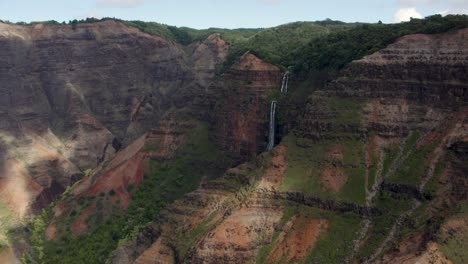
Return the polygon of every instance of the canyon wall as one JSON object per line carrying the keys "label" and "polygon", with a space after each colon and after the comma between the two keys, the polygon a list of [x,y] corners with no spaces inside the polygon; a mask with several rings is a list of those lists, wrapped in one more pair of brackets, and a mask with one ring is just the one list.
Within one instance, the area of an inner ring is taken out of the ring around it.
{"label": "canyon wall", "polygon": [[[264,120],[268,110],[263,107],[269,90],[277,86],[279,69],[249,54],[244,62],[240,62],[222,76],[216,76],[216,69],[226,58],[229,46],[218,34],[212,34],[206,39],[184,46],[157,36],[150,35],[113,20],[107,20],[102,22],[72,26],[41,24],[24,26],[0,23],[0,58],[3,63],[0,67],[0,119],[2,172],[0,180],[0,196],[14,209],[21,208],[22,215],[31,207],[40,209],[51,201],[67,187],[97,166],[112,157],[114,153],[153,128],[158,129],[162,118],[169,112],[177,112],[176,119],[188,116],[209,123],[211,137],[239,162],[255,155],[263,148],[263,135],[266,128]],[[21,200],[12,190],[11,185],[21,186],[15,193],[21,193]],[[225,94],[239,102],[225,100]],[[246,107],[242,104],[248,101],[250,105]],[[13,201],[22,201],[20,206]]]}
{"label": "canyon wall", "polygon": [[[112,263],[241,263],[255,260],[262,263],[307,261],[320,263],[367,262],[391,263],[404,260],[413,263],[420,261],[446,261],[447,257],[437,248],[444,244],[437,237],[437,227],[430,219],[444,219],[451,215],[444,207],[455,208],[457,201],[466,199],[466,165],[461,165],[462,160],[466,160],[466,148],[468,116],[467,107],[468,29],[437,35],[410,35],[401,38],[387,48],[352,63],[342,71],[339,78],[310,96],[306,107],[298,117],[298,124],[271,153],[261,155],[254,160],[227,171],[221,179],[205,183],[196,191],[168,207],[138,238],[122,246],[113,254]],[[398,229],[408,231],[411,237],[405,240],[398,236]],[[413,208],[405,212],[407,204],[413,204]],[[464,232],[459,230],[453,236],[462,236]],[[384,207],[393,202],[391,208]]]}
{"label": "canyon wall", "polygon": [[[467,103],[468,33],[467,29],[435,35],[411,35],[400,38],[386,48],[352,63],[342,70],[338,78],[309,96],[304,109],[294,109],[294,120],[284,121],[290,131],[272,151],[263,153],[267,142],[269,102],[281,85],[282,70],[247,52],[221,74],[216,70],[226,59],[230,47],[218,33],[186,46],[141,32],[116,21],[108,20],[97,23],[71,26],[41,24],[22,26],[0,23],[0,67],[0,126],[0,199],[19,214],[24,215],[44,207],[74,182],[80,179],[54,207],[45,234],[50,243],[60,243],[62,234],[70,230],[72,238],[85,236],[101,223],[116,221],[119,213],[129,211],[140,187],[169,187],[160,191],[169,205],[156,214],[143,229],[114,245],[118,248],[109,256],[110,263],[181,263],[308,262],[312,263],[391,262],[404,258],[416,258],[420,252],[429,255],[442,243],[430,234],[442,228],[442,233],[449,237],[448,226],[430,222],[435,217],[442,222],[453,216],[448,209],[466,197]],[[399,230],[406,230],[410,235],[401,239]],[[178,168],[174,174],[166,167],[165,163]],[[137,214],[154,208],[135,208]],[[277,111],[289,111],[283,108],[279,99]],[[156,181],[143,185],[144,179]],[[151,205],[160,206],[159,199]]]}

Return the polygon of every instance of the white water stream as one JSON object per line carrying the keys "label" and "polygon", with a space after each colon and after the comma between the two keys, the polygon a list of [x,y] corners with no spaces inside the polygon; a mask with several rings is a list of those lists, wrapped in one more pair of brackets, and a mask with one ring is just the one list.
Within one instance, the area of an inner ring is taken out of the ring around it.
{"label": "white water stream", "polygon": [[[275,124],[276,114],[277,102],[276,100],[272,100],[270,106],[270,112],[269,129],[268,140],[267,151],[269,151],[274,148],[275,140]],[[288,90],[289,73],[287,71],[283,76],[281,87],[280,91],[286,94]]]}

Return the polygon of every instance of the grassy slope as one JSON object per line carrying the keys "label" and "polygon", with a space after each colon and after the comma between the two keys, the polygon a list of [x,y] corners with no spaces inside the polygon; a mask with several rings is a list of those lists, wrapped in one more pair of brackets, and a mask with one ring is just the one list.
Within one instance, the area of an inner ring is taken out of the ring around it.
{"label": "grassy slope", "polygon": [[[328,232],[321,234],[318,239],[313,249],[308,253],[304,259],[298,261],[298,263],[340,263],[352,249],[353,240],[359,227],[360,217],[352,213],[340,214],[336,214],[331,212],[304,206],[300,206],[293,204],[289,204],[285,209],[279,225],[284,226],[295,214],[299,214],[302,221],[296,222],[293,230],[302,229],[301,225],[305,224],[307,219],[327,219],[330,223]],[[274,248],[281,232],[275,231],[271,243],[260,248],[256,263],[266,263],[268,257]],[[284,259],[279,263],[288,263]]]}
{"label": "grassy slope", "polygon": [[14,227],[16,221],[13,212],[10,211],[5,204],[1,201],[0,202],[0,252],[2,251],[3,247],[7,245],[8,243],[7,233],[6,231]]}
{"label": "grassy slope", "polygon": [[[365,200],[365,185],[364,142],[351,133],[346,131],[340,132],[332,131],[323,133],[324,138],[330,138],[317,141],[304,138],[296,138],[291,134],[284,138],[283,142],[288,145],[288,166],[282,187],[283,190],[299,191],[309,194],[317,195],[324,198],[333,198],[363,204]],[[320,108],[320,112],[325,112],[335,114],[327,121],[337,127],[358,127],[360,123],[361,111],[363,106],[360,102],[353,99],[346,99],[333,97],[317,98],[318,103],[312,107],[316,108]],[[325,189],[320,178],[320,171],[325,167],[333,167],[335,166],[342,167],[348,179],[342,189],[336,193]],[[336,145],[341,146],[343,153],[343,159],[342,164],[333,164],[327,156],[327,152],[331,147]]]}
{"label": "grassy slope", "polygon": [[468,27],[468,16],[464,15],[446,16],[435,15],[424,19],[413,19],[409,22],[396,24],[365,24],[357,26],[346,31],[340,31],[315,39],[299,50],[291,56],[294,63],[296,72],[307,73],[311,71],[324,70],[333,71],[342,68],[350,62],[361,58],[364,56],[380,50],[400,37],[405,35],[419,33],[433,34],[446,32],[450,30],[458,29]]}
{"label": "grassy slope", "polygon": [[[468,259],[468,251],[466,250],[468,247],[468,233],[467,229],[452,235],[447,239],[439,244],[442,251],[453,263],[458,264],[467,263]],[[459,212],[448,220],[452,220],[465,219],[465,224],[468,219],[468,201],[466,200],[459,205]]]}

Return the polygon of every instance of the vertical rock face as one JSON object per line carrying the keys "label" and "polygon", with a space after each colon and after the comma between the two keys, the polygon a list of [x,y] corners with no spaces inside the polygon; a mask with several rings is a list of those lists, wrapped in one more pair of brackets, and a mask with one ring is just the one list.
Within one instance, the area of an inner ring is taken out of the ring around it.
{"label": "vertical rock face", "polygon": [[[434,35],[426,35],[420,34],[404,36],[384,49],[350,64],[342,73],[341,77],[334,81],[325,92],[317,93],[309,100],[308,110],[310,114],[305,115],[302,123],[303,131],[335,131],[355,130],[361,126],[379,131],[383,136],[395,136],[406,134],[413,129],[422,129],[427,131],[444,118],[447,114],[464,106],[468,101],[467,93],[468,87],[468,28],[444,34]],[[333,113],[330,109],[324,110],[328,105],[322,100],[331,97],[352,98],[356,104],[363,104],[363,108],[358,111],[364,119],[347,126],[337,127],[338,124],[326,122],[340,113]]]}
{"label": "vertical rock face", "polygon": [[[37,183],[36,178],[48,179],[38,181],[40,189],[48,193],[41,204],[47,203],[70,184],[80,178],[85,170],[91,169],[108,159],[121,147],[127,145],[151,129],[158,128],[161,118],[168,111],[183,112],[209,122],[218,143],[240,160],[253,156],[261,149],[266,111],[265,100],[270,90],[277,87],[278,68],[263,61],[248,53],[224,76],[220,78],[215,75],[216,67],[225,60],[229,46],[218,34],[211,35],[205,40],[184,46],[139,31],[112,20],[102,22],[89,24],[79,24],[75,27],[38,24],[30,26],[21,26],[0,23],[0,81],[0,150],[2,161],[12,159],[18,161],[32,181]],[[54,153],[56,158],[37,157],[37,142]],[[30,203],[43,191],[31,195]],[[23,155],[14,155],[18,148]],[[25,157],[35,155],[34,161]],[[0,180],[7,177],[3,174]]]}
{"label": "vertical rock face", "polygon": [[[47,164],[41,158],[37,158],[37,164],[29,164],[31,159],[19,157],[26,164],[28,173],[34,178],[48,177],[56,180],[39,181],[39,185],[55,194],[59,193],[72,182],[56,178],[71,179],[85,170],[93,168],[115,152],[112,142],[114,138],[122,142],[128,142],[154,125],[161,113],[171,105],[169,96],[157,96],[174,93],[174,88],[185,82],[190,82],[191,74],[183,68],[184,61],[183,50],[161,38],[145,34],[111,20],[100,23],[79,25],[75,29],[65,26],[39,24],[31,26],[0,25],[0,40],[2,65],[0,71],[1,84],[0,90],[2,121],[2,131],[15,139],[16,147],[4,141],[8,153],[7,158],[13,158],[11,153],[15,147],[26,148],[26,152],[33,152],[37,149],[27,140],[34,135],[41,139],[46,148],[51,148],[74,169],[71,171],[57,170],[55,177],[46,172],[64,163],[58,162]],[[137,112],[132,116],[132,98],[143,101]],[[53,134],[56,142],[48,140]],[[45,203],[55,196],[51,194]]]}
{"label": "vertical rock face", "polygon": [[266,140],[268,131],[269,95],[280,88],[282,74],[279,68],[263,61],[251,53],[247,53],[242,56],[238,62],[234,65],[221,77],[221,81],[216,84],[216,91],[213,115],[216,140],[231,153],[245,161],[266,148]]}
{"label": "vertical rock face", "polygon": [[466,92],[468,78],[467,69],[468,61],[467,57],[468,51],[468,29],[464,29],[453,32],[437,35],[426,35],[420,34],[404,36],[386,48],[351,64],[345,72],[343,78],[337,81],[335,87],[344,94],[368,98],[389,97],[405,99],[417,103],[446,108],[455,108],[464,104],[468,99]]}

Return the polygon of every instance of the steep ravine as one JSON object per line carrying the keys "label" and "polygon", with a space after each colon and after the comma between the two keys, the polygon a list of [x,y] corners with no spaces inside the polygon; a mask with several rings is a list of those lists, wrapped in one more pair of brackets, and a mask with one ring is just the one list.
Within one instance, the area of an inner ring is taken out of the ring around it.
{"label": "steep ravine", "polygon": [[[295,262],[339,263],[345,261],[392,262],[392,254],[381,259],[382,253],[396,250],[386,245],[399,243],[404,237],[422,233],[433,238],[420,238],[419,243],[423,245],[435,240],[434,225],[429,222],[414,226],[408,224],[408,219],[444,218],[449,212],[430,209],[444,199],[451,199],[456,188],[459,196],[466,197],[466,192],[455,186],[442,187],[438,182],[441,176],[441,153],[467,139],[464,92],[467,88],[462,68],[468,63],[460,53],[467,53],[466,30],[434,36],[419,35],[403,37],[388,48],[354,63],[344,70],[341,77],[323,90],[315,92],[309,99],[308,105],[300,119],[299,126],[269,153],[263,154],[254,161],[229,170],[222,179],[203,184],[197,191],[171,206],[148,228],[158,230],[156,237],[147,231],[114,252],[112,263],[238,263],[255,260],[260,263]],[[448,172],[458,182],[466,167]],[[427,71],[438,72],[438,77],[424,77],[421,73]],[[430,191],[432,195],[414,196],[412,188],[418,193]],[[416,256],[423,248],[414,248],[409,254]],[[146,241],[148,248],[144,251],[138,241]],[[454,161],[451,157],[444,157],[446,165]],[[311,230],[299,235],[291,230]],[[439,85],[446,87],[450,96],[445,95]],[[395,188],[379,188],[384,183]],[[432,259],[444,254],[439,252]],[[391,57],[384,54],[400,54]],[[379,74],[374,74],[377,66]],[[415,89],[415,81],[420,88]]]}
{"label": "steep ravine", "polygon": [[[382,50],[351,63],[323,87],[311,87],[304,108],[282,107],[306,82],[247,51],[221,73],[216,71],[228,56],[230,46],[218,33],[186,46],[151,35],[112,20],[97,23],[69,26],[40,24],[23,26],[0,23],[0,57],[7,63],[0,65],[0,133],[0,155],[4,170],[0,175],[0,201],[17,214],[26,216],[57,200],[27,227],[13,228],[14,250],[6,249],[8,254],[49,263],[244,263],[358,263],[433,262],[460,257],[452,252],[460,249],[458,241],[465,234],[464,209],[457,206],[467,200],[468,112],[467,105],[468,29],[433,35],[416,34],[402,37]],[[269,147],[268,134],[280,127],[289,133],[274,137]],[[276,117],[271,115],[271,102],[277,102]],[[279,114],[292,118],[275,123]]]}
{"label": "steep ravine", "polygon": [[[89,24],[80,24],[75,27],[61,25],[39,24],[24,26],[0,23],[0,59],[5,62],[0,69],[2,84],[0,91],[0,147],[3,159],[10,166],[3,166],[0,179],[0,196],[12,209],[23,215],[34,209],[42,208],[52,201],[70,185],[88,172],[111,158],[114,153],[153,128],[159,128],[161,119],[169,112],[181,112],[180,116],[188,115],[208,123],[211,137],[230,155],[239,163],[255,155],[264,148],[263,132],[268,111],[264,106],[269,90],[277,86],[281,74],[278,68],[263,61],[251,54],[247,54],[222,77],[215,76],[216,68],[226,57],[229,46],[218,34],[211,35],[206,39],[192,44],[188,47],[145,33],[112,20],[100,22]],[[10,184],[17,185],[18,190],[12,191]],[[239,98],[237,104],[232,99]]]}

